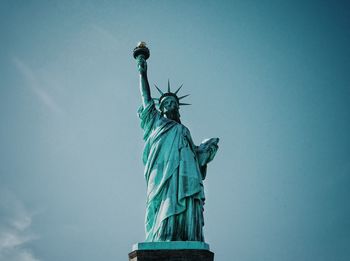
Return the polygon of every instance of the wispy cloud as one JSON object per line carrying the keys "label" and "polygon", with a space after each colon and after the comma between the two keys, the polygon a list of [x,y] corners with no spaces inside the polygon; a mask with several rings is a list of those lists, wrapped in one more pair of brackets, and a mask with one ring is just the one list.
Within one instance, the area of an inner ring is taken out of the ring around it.
{"label": "wispy cloud", "polygon": [[118,40],[111,32],[104,28],[95,24],[94,25],[93,23],[92,28],[96,31],[102,36],[107,39],[111,42],[115,44],[117,44],[119,41]]}
{"label": "wispy cloud", "polygon": [[42,103],[46,105],[50,110],[56,113],[61,113],[63,112],[62,108],[57,105],[52,96],[50,96],[44,88],[40,85],[39,80],[31,68],[24,63],[23,61],[16,57],[13,57],[13,62],[19,71],[27,81],[31,89],[36,95]]}
{"label": "wispy cloud", "polygon": [[26,245],[39,237],[31,231],[32,215],[24,206],[22,202],[16,198],[14,194],[6,188],[0,187],[0,260],[13,261],[39,261],[39,259],[34,256],[30,249],[28,249]]}

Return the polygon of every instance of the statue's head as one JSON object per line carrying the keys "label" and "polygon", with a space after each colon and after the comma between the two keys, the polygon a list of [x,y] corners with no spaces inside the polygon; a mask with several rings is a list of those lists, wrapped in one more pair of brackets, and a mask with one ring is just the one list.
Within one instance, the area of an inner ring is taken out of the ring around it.
{"label": "statue's head", "polygon": [[160,111],[161,111],[162,115],[173,120],[180,122],[179,106],[183,105],[190,105],[186,103],[181,103],[180,100],[188,96],[189,95],[185,95],[181,97],[177,96],[178,91],[182,88],[182,84],[173,94],[170,89],[170,83],[168,79],[168,91],[165,93],[162,91],[156,86],[155,86],[161,95],[161,97],[159,98],[155,98],[154,100],[158,101]]}
{"label": "statue's head", "polygon": [[170,96],[165,96],[161,101],[160,99],[159,108],[163,114],[164,113],[170,111],[179,110],[179,102],[177,97],[176,96],[168,95]]}
{"label": "statue's head", "polygon": [[178,97],[171,96],[167,96],[161,100],[159,106],[159,108],[162,114],[163,115],[168,118],[176,121],[180,123],[179,103],[179,102],[177,98]]}

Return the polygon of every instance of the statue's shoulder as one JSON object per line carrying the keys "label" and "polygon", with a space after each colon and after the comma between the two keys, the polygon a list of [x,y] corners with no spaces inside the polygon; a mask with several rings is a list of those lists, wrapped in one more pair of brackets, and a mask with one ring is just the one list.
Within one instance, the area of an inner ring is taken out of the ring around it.
{"label": "statue's shoulder", "polygon": [[179,124],[179,126],[182,130],[182,132],[183,136],[188,137],[190,140],[191,138],[191,133],[189,129],[184,125],[183,124]]}
{"label": "statue's shoulder", "polygon": [[146,117],[144,116],[152,115],[154,116],[160,112],[157,110],[155,105],[153,101],[152,101],[146,105],[147,106],[142,105],[139,107],[137,112],[139,117],[142,118]]}

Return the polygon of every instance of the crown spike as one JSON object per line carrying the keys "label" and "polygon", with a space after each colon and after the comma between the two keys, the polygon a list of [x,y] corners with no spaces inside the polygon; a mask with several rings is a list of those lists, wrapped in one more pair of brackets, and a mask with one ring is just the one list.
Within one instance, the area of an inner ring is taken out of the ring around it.
{"label": "crown spike", "polygon": [[182,87],[183,85],[182,83],[181,86],[173,93],[177,94]]}
{"label": "crown spike", "polygon": [[180,106],[188,105],[192,105],[193,104],[183,103],[179,103]]}
{"label": "crown spike", "polygon": [[170,87],[170,80],[168,78],[168,93],[170,93],[171,92]]}
{"label": "crown spike", "polygon": [[184,98],[189,96],[191,94],[188,94],[180,97],[178,97],[178,100],[180,100]]}
{"label": "crown spike", "polygon": [[160,94],[161,95],[165,94],[154,84],[154,85]]}

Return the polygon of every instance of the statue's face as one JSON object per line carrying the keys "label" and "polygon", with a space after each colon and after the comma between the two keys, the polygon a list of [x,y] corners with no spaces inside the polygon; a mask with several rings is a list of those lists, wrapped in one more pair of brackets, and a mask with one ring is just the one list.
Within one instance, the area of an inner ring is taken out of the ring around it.
{"label": "statue's face", "polygon": [[164,99],[161,104],[161,109],[163,113],[178,111],[179,107],[179,105],[175,97],[169,96],[165,98]]}

